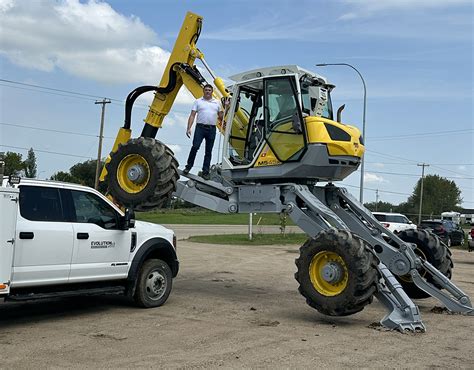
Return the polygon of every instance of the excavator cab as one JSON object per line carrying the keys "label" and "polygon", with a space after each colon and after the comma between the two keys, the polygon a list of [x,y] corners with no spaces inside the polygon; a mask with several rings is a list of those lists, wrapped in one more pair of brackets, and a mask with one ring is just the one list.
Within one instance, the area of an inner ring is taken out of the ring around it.
{"label": "excavator cab", "polygon": [[362,140],[359,129],[333,121],[333,114],[329,91],[333,88],[325,79],[297,66],[285,66],[262,68],[230,77],[236,82],[232,90],[233,101],[226,121],[225,142],[223,150],[222,171],[229,178],[238,183],[243,181],[256,180],[267,182],[301,181],[342,180],[358,168],[363,151]]}

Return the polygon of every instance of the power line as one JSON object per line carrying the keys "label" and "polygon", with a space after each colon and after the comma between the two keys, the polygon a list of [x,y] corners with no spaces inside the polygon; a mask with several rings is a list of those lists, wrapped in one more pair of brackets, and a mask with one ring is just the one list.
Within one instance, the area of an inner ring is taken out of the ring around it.
{"label": "power line", "polygon": [[[77,98],[85,100],[89,100],[103,99],[104,97],[91,94],[68,90],[61,89],[38,85],[33,84],[23,83],[22,82],[4,79],[0,79],[0,82],[4,82],[9,84],[20,85],[18,86],[13,86],[4,84],[0,84],[2,86],[36,92],[46,93],[54,95]],[[124,100],[112,98],[107,98],[115,105],[119,105],[123,106],[125,102]],[[143,104],[135,103],[133,107],[148,109],[149,107]],[[18,87],[20,86],[33,87],[34,89],[25,88],[26,87]],[[49,90],[47,91],[41,91],[43,90]],[[40,89],[39,91],[35,89]]]}
{"label": "power line", "polygon": [[[37,130],[51,132],[64,134],[68,134],[81,136],[92,137],[98,137],[98,135],[96,135],[84,133],[70,131],[58,130],[54,129],[42,128],[24,125],[14,124],[2,122],[0,122],[0,125],[7,126],[23,128]],[[112,137],[108,137],[106,138],[113,139]]]}
{"label": "power line", "polygon": [[378,154],[380,156],[391,158],[399,159],[404,161],[411,162],[415,164],[419,163],[418,162],[414,160],[392,155],[383,153],[377,151],[366,149],[366,152]]}
{"label": "power line", "polygon": [[[375,162],[370,161],[366,161],[366,163],[378,164],[391,165],[407,165],[407,166],[411,165],[415,166],[416,165],[411,163],[397,162],[389,162],[373,161]],[[433,165],[444,166],[474,166],[474,164],[472,163],[436,163]]]}
{"label": "power line", "polygon": [[431,166],[434,168],[438,168],[436,169],[452,173],[459,175],[466,175],[452,170],[447,169],[434,165]]}
{"label": "power line", "polygon": [[[392,175],[405,176],[416,177],[420,177],[419,175],[415,174],[402,173],[390,172],[381,171],[367,170],[372,173],[385,174]],[[470,180],[474,180],[474,177],[456,177],[444,176],[445,178],[452,179]]]}
{"label": "power line", "polygon": [[[48,90],[65,93],[75,95],[91,98],[97,99],[101,99],[104,97],[95,95],[84,93],[68,90],[66,90],[55,88],[38,85],[19,82],[17,81],[2,79],[0,79],[1,82],[4,82],[17,85],[32,87],[41,89]],[[124,102],[121,100],[109,98],[111,100],[113,100],[119,102]]]}
{"label": "power line", "polygon": [[[37,152],[51,154],[66,156],[80,158],[92,159],[94,158],[90,157],[79,155],[72,154],[59,152],[49,151],[44,150],[34,149],[36,153]],[[0,148],[1,147],[16,149],[25,150],[29,150],[30,148],[14,146],[12,146],[0,144]]]}
{"label": "power line", "polygon": [[[407,193],[396,192],[390,191],[377,189],[364,187],[365,190],[377,191],[378,190],[379,192],[392,194],[399,195],[407,195],[409,196],[413,194]],[[352,185],[344,184],[344,187],[350,187],[360,189],[360,186],[356,186]]]}
{"label": "power line", "polygon": [[[15,124],[3,122],[0,122],[0,125],[7,126],[36,130],[65,134],[84,136],[97,138],[99,136],[98,135],[83,133],[76,132],[72,131],[61,130],[51,129],[41,127],[37,127],[26,125]],[[184,147],[190,147],[193,145],[189,144],[184,144],[168,143],[168,145],[178,145]],[[116,137],[103,136],[103,138],[114,140],[115,138]]]}
{"label": "power line", "polygon": [[[378,155],[387,157],[392,158],[399,159],[414,163],[418,163],[415,161],[410,159],[404,158],[382,153],[375,151],[366,149],[367,152],[374,153],[378,154]],[[459,175],[463,176],[466,174],[462,173],[461,173],[447,169],[434,165],[433,166],[432,164],[433,168],[437,168],[438,170],[445,171]]]}
{"label": "power line", "polygon": [[444,131],[430,132],[418,133],[403,135],[384,136],[376,137],[369,137],[368,140],[372,142],[373,141],[379,141],[390,140],[407,138],[424,137],[436,136],[449,134],[460,133],[473,132],[474,130],[474,129],[463,129],[459,130],[454,130]]}

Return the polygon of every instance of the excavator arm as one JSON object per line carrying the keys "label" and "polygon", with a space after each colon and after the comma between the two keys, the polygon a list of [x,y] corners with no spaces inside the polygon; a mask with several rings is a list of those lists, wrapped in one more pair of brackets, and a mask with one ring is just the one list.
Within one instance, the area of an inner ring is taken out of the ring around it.
{"label": "excavator arm", "polygon": [[[141,95],[147,92],[154,91],[155,95],[145,120],[145,124],[141,134],[143,138],[154,138],[161,127],[165,118],[172,108],[180,88],[184,85],[189,92],[196,98],[202,97],[202,88],[207,82],[194,64],[196,59],[200,59],[212,77],[214,85],[218,88],[214,92],[214,97],[219,100],[230,95],[225,86],[223,80],[215,75],[204,60],[204,55],[196,46],[202,27],[202,17],[192,12],[187,12],[159,85],[155,86],[142,86],[135,89],[126,98],[124,126],[120,128],[112,149],[112,153],[116,152],[120,145],[126,144],[131,139],[131,115],[134,102]],[[107,178],[107,166],[104,166],[100,178],[101,182]],[[224,128],[222,122],[218,122],[218,127],[222,134]],[[106,160],[106,165],[111,161],[110,155]]]}

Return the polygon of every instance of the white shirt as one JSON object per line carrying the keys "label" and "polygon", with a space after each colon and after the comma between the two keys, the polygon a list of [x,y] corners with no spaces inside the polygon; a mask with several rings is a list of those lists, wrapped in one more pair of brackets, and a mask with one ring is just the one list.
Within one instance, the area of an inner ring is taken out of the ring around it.
{"label": "white shirt", "polygon": [[218,112],[222,110],[220,103],[217,99],[211,98],[211,100],[207,100],[203,97],[196,100],[192,107],[192,111],[197,111],[197,118],[196,122],[200,124],[211,125],[216,125],[217,122]]}

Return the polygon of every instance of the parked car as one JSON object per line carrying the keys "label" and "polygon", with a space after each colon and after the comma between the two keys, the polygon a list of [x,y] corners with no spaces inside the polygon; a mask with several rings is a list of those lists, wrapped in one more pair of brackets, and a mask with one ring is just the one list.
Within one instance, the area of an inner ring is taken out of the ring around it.
{"label": "parked car", "polygon": [[407,217],[402,214],[396,213],[373,212],[373,214],[378,221],[391,232],[398,233],[405,230],[412,229],[417,229],[417,226],[410,221]]}
{"label": "parked car", "polygon": [[420,228],[429,230],[439,237],[449,247],[452,245],[464,245],[465,239],[465,235],[463,229],[459,225],[452,221],[442,220],[423,220],[420,225]]}
{"label": "parked car", "polygon": [[468,251],[470,252],[474,250],[474,228],[472,228],[468,234]]}

